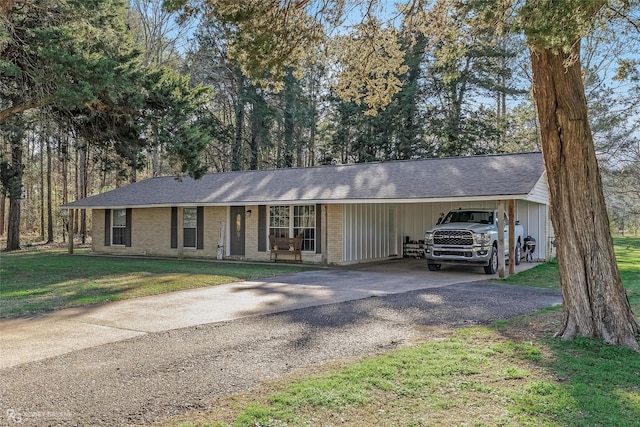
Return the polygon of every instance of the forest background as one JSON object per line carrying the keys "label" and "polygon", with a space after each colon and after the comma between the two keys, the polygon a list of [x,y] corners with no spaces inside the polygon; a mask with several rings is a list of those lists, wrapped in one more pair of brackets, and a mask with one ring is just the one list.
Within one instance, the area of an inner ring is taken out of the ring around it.
{"label": "forest background", "polygon": [[[229,54],[227,42],[236,30],[232,25],[219,22],[201,5],[168,12],[160,0],[105,1],[87,2],[44,0],[12,4],[12,10],[5,14],[0,31],[0,149],[2,188],[0,199],[0,236],[5,234],[9,221],[9,195],[18,193],[22,214],[19,221],[21,234],[50,242],[67,239],[67,219],[59,205],[145,178],[173,174],[198,176],[207,172],[293,167],[540,150],[539,133],[531,91],[531,70],[524,39],[516,34],[496,35],[495,29],[480,31],[467,27],[465,17],[450,16],[447,35],[435,41],[398,24],[392,34],[404,49],[399,91],[384,110],[372,111],[363,103],[343,101],[338,94],[339,53],[321,52],[297,69],[287,69],[277,88],[246,76]],[[582,43],[583,76],[612,231],[640,232],[640,83],[639,58],[640,32],[595,30]],[[90,219],[80,210],[74,233],[85,242]],[[1,114],[24,105],[22,114]]]}

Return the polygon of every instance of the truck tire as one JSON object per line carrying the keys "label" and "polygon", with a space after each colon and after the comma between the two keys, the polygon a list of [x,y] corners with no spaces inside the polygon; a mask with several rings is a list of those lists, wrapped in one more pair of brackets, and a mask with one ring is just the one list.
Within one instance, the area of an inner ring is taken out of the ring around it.
{"label": "truck tire", "polygon": [[521,243],[518,241],[515,248],[515,265],[520,265],[521,261],[521,254],[522,256],[521,247]]}
{"label": "truck tire", "polygon": [[490,265],[484,266],[484,270],[486,274],[490,274],[491,275],[496,273],[497,272],[498,260],[497,256],[498,258],[497,250],[496,246],[493,246],[492,249],[489,264]]}
{"label": "truck tire", "polygon": [[428,264],[427,264],[429,272],[430,271],[439,271],[441,266],[440,264],[435,264],[430,263]]}

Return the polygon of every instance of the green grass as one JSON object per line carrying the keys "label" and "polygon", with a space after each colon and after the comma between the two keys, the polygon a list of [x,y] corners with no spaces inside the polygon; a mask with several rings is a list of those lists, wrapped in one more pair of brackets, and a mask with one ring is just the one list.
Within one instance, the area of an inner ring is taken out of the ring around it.
{"label": "green grass", "polygon": [[[626,236],[618,236],[614,238],[614,248],[622,281],[627,293],[628,298],[636,313],[640,310],[640,237]],[[542,264],[513,276],[504,279],[504,282],[516,285],[530,286],[551,289],[560,289],[559,275],[557,262],[555,261]]]}
{"label": "green grass", "polygon": [[[277,391],[255,392],[215,404],[220,407],[227,405],[227,410],[183,417],[168,421],[170,425],[193,426],[309,426],[313,425],[458,426],[545,426],[571,427],[610,426],[625,427],[640,426],[640,354],[629,349],[606,345],[596,340],[582,338],[568,341],[553,338],[548,325],[557,323],[561,314],[556,310],[544,310],[535,314],[485,327],[476,327],[459,330],[446,339],[395,351],[314,376],[275,387]],[[637,311],[639,307],[640,273],[640,238],[621,237],[615,239],[617,258],[624,284]],[[557,264],[547,263],[509,278],[508,283],[551,288],[559,288]]]}
{"label": "green grass", "polygon": [[559,279],[558,265],[554,258],[553,261],[541,264],[517,274],[508,277],[502,280],[504,282],[515,285],[528,286],[549,289],[560,289]]}
{"label": "green grass", "polygon": [[232,282],[295,272],[307,268],[303,267],[269,264],[250,264],[177,260],[161,260],[99,257],[68,254],[60,249],[4,253],[0,254],[0,317],[12,316],[96,303],[119,300],[192,288],[211,286]]}
{"label": "green grass", "polygon": [[[640,356],[632,350],[607,346],[592,340],[561,342],[546,339],[538,343],[515,343],[491,328],[476,327],[459,331],[446,340],[400,350],[360,362],[330,373],[293,382],[268,396],[247,398],[245,406],[231,419],[195,419],[177,424],[183,426],[204,425],[246,427],[252,426],[371,425],[406,426],[610,426],[625,427],[638,426],[640,417]],[[551,347],[553,356],[546,354]]]}
{"label": "green grass", "polygon": [[640,237],[619,236],[614,238],[614,242],[618,264],[622,281],[625,287],[630,302],[634,308],[635,313],[638,315],[640,311]]}

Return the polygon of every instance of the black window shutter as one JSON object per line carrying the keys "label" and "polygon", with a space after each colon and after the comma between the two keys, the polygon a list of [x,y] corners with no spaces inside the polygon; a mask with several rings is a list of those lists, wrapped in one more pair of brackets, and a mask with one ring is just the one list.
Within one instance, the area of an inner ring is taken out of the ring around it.
{"label": "black window shutter", "polygon": [[267,217],[266,212],[266,205],[259,205],[258,208],[258,252],[266,252],[267,246],[266,241],[267,237],[266,226]]}
{"label": "black window shutter", "polygon": [[170,226],[171,230],[171,248],[177,248],[178,246],[178,235],[177,212],[178,207],[171,207],[171,222]]}
{"label": "black window shutter", "polygon": [[316,221],[315,240],[316,253],[321,255],[322,251],[321,243],[322,241],[322,231],[321,227],[322,223],[322,204],[317,204],[315,208]]}
{"label": "black window shutter", "polygon": [[125,246],[127,247],[131,247],[132,245],[132,209],[127,207],[126,212],[125,237]]}
{"label": "black window shutter", "polygon": [[204,244],[204,207],[200,206],[201,207],[197,207],[197,236],[196,240],[197,244],[197,249],[203,249],[204,247],[203,242]]}
{"label": "black window shutter", "polygon": [[[104,246],[110,246],[111,244],[111,209],[105,209],[105,218],[104,239]],[[70,234],[72,234],[74,230],[70,230]]]}

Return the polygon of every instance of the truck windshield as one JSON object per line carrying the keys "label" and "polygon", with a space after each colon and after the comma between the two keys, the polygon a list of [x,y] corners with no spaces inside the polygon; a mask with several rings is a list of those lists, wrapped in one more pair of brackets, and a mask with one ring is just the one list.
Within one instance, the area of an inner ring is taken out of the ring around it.
{"label": "truck windshield", "polygon": [[450,223],[465,222],[477,223],[486,224],[491,224],[493,221],[493,215],[491,212],[475,211],[453,211],[449,212],[442,222],[444,224]]}

